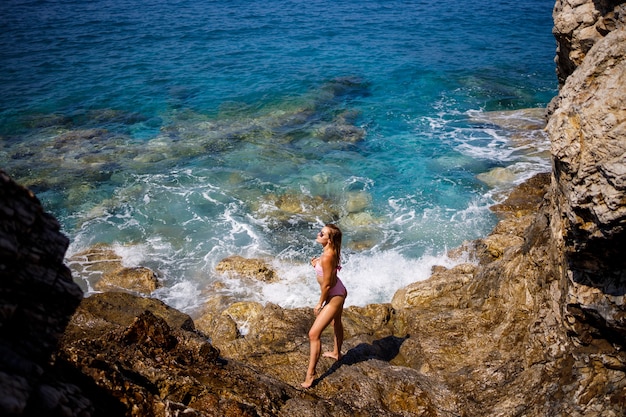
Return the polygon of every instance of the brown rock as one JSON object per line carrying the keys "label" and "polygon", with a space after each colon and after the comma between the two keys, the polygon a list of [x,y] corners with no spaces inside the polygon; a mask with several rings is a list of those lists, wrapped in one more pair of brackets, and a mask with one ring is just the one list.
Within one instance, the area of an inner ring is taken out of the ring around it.
{"label": "brown rock", "polygon": [[156,275],[153,271],[148,268],[142,267],[123,267],[111,273],[104,274],[102,278],[94,285],[95,289],[99,291],[130,291],[145,294],[149,294],[161,286]]}
{"label": "brown rock", "polygon": [[543,203],[545,194],[548,192],[551,176],[549,172],[536,175],[511,191],[509,195],[503,203],[497,204],[490,208],[497,213],[511,213],[518,217],[536,212],[540,204]]}
{"label": "brown rock", "polygon": [[225,346],[230,342],[247,334],[249,329],[249,323],[255,320],[263,309],[261,304],[253,302],[234,302],[230,297],[221,296],[214,297],[207,302],[202,310],[194,321],[197,327],[208,335],[216,346]]}
{"label": "brown rock", "polygon": [[216,271],[223,274],[245,278],[254,279],[265,282],[277,282],[279,278],[274,270],[262,259],[250,259],[239,256],[231,256],[220,261],[216,266]]}
{"label": "brown rock", "polygon": [[72,271],[86,281],[97,291],[128,291],[141,294],[149,295],[161,285],[155,272],[145,267],[123,267],[122,259],[110,246],[103,244],[97,244],[84,251],[74,255],[67,260]]}
{"label": "brown rock", "polygon": [[373,304],[362,307],[356,306],[351,306],[345,309],[343,317],[344,330],[346,339],[363,334],[371,335],[376,338],[380,338],[388,336],[392,334],[393,330],[390,326],[393,321],[395,312],[390,304]]}
{"label": "brown rock", "polygon": [[562,0],[557,0],[553,12],[554,25],[553,33],[557,41],[557,55],[556,59],[559,84],[563,85],[565,81],[584,60],[591,47],[609,33],[626,26],[626,7],[622,1]]}
{"label": "brown rock", "polygon": [[[561,91],[559,103],[547,127],[551,134],[554,159],[554,172],[552,196],[552,220],[550,224],[555,243],[555,252],[560,254],[561,274],[564,302],[564,323],[576,343],[585,346],[607,363],[613,363],[613,358],[621,357],[611,345],[622,349],[626,344],[626,259],[623,255],[623,249],[626,245],[626,146],[626,110],[623,99],[624,86],[626,82],[626,29],[616,29],[597,42],[589,50],[584,61],[568,79]],[[598,367],[585,368],[585,379],[597,378]]]}
{"label": "brown rock", "polygon": [[[340,416],[367,416],[373,409],[378,415],[389,416],[398,415],[384,407],[379,409],[374,401],[364,401],[365,408],[354,407],[355,401],[346,401],[342,398],[320,398],[314,392],[305,393],[253,367],[254,357],[244,365],[233,359],[223,360],[204,335],[194,329],[189,317],[166,306],[161,302],[124,293],[102,293],[86,298],[77,310],[63,339],[59,359],[68,366],[75,367],[91,385],[111,395],[107,409],[117,411],[108,415],[150,415],[161,416],[181,414],[195,416],[287,416],[302,411],[302,415],[316,415],[320,412]],[[406,403],[428,403],[428,395],[414,386],[412,391],[396,393]],[[268,320],[284,327],[278,318],[290,313],[275,306],[266,306],[263,311],[272,317]],[[268,348],[265,354],[278,366],[276,351]],[[259,330],[253,337],[262,343]],[[380,378],[378,386],[385,386],[384,376]],[[247,310],[243,304],[231,310]],[[417,392],[421,393],[419,399],[410,399]],[[268,321],[258,320],[261,329]],[[274,337],[273,348],[279,345]],[[282,335],[294,336],[289,331]]]}
{"label": "brown rock", "polygon": [[473,279],[476,267],[471,264],[462,264],[450,270],[445,269],[443,270],[438,269],[428,280],[414,283],[397,291],[392,300],[391,304],[396,311],[408,308],[412,308],[427,309],[436,306],[458,307],[460,301],[455,292],[467,284]]}
{"label": "brown rock", "polygon": [[612,32],[591,50],[584,66],[580,67],[560,93],[560,104],[548,123],[552,139],[552,150],[555,160],[555,176],[559,201],[562,206],[566,220],[572,227],[571,233],[591,242],[594,237],[609,237],[624,232],[622,221],[626,216],[626,204],[623,195],[626,185],[626,170],[624,166],[626,159],[626,130],[624,126],[626,111],[623,104],[623,91],[619,86],[626,84],[626,30]]}

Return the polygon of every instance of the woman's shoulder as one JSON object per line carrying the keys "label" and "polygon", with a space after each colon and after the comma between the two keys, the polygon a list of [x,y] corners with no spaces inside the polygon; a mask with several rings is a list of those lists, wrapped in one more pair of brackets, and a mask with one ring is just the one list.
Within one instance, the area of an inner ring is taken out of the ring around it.
{"label": "woman's shoulder", "polygon": [[320,263],[328,265],[332,267],[336,265],[338,263],[337,260],[337,253],[334,251],[330,251],[326,252],[326,251],[320,256],[319,261]]}

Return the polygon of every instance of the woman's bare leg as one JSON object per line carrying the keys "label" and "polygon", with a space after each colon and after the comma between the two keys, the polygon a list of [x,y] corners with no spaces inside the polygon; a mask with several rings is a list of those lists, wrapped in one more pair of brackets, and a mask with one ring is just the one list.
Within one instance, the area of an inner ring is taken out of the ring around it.
{"label": "woman's bare leg", "polygon": [[323,331],[334,319],[337,315],[337,313],[343,309],[343,297],[333,297],[325,307],[321,311],[316,318],[309,332],[310,348],[310,356],[309,363],[305,380],[301,385],[304,388],[309,388],[314,382],[316,373],[315,369],[321,353],[321,335]]}
{"label": "woman's bare leg", "polygon": [[333,297],[341,299],[341,305],[335,315],[332,322],[334,333],[334,337],[333,352],[325,352],[322,356],[333,358],[338,361],[342,359],[342,355],[341,350],[343,342],[344,336],[344,332],[342,320],[343,304],[346,298],[340,297]]}

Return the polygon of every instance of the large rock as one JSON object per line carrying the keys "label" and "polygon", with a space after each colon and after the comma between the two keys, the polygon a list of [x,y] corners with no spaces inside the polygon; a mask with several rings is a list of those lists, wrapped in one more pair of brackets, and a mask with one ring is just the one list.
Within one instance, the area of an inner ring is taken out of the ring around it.
{"label": "large rock", "polygon": [[[290,311],[270,304],[262,309],[262,314],[254,313],[255,325],[244,346],[224,357],[194,325],[189,316],[168,307],[159,301],[121,292],[110,292],[90,296],[81,303],[65,333],[57,360],[65,369],[73,368],[82,376],[97,407],[103,415],[152,416],[327,416],[443,416],[439,409],[443,406],[433,389],[445,393],[445,387],[433,383],[414,369],[393,367],[389,364],[404,339],[389,337],[366,344],[363,337],[352,339],[357,345],[347,353],[344,361],[332,367],[330,358],[321,364],[326,372],[322,377],[319,390],[304,391],[297,389],[305,373],[309,350],[303,335],[311,322],[312,310]],[[244,304],[227,307],[236,316],[235,310],[247,311]],[[454,402],[444,406],[458,414]]]}
{"label": "large rock", "polygon": [[219,273],[234,277],[238,277],[262,281],[265,282],[277,282],[279,279],[274,270],[264,259],[252,259],[246,258],[236,255],[222,259],[217,265],[215,269]]}
{"label": "large rock", "polygon": [[560,205],[572,234],[583,240],[604,239],[623,234],[626,215],[626,203],[623,198],[626,187],[626,106],[624,102],[624,86],[626,82],[626,30],[620,30],[611,33],[590,51],[586,61],[568,81],[560,93],[560,104],[551,118],[548,126],[551,136],[555,168],[554,173],[557,184]]}
{"label": "large rock", "polygon": [[557,55],[555,59],[559,84],[563,85],[565,81],[584,60],[591,47],[609,33],[617,29],[624,29],[626,25],[626,6],[622,0],[557,0],[553,12],[554,25],[553,33],[557,41]]}
{"label": "large rock", "polygon": [[84,284],[86,292],[91,289],[98,291],[128,291],[141,294],[148,295],[160,287],[160,283],[155,272],[148,268],[140,266],[134,267],[123,266],[122,257],[118,255],[112,247],[102,244],[98,244],[73,255],[67,260],[68,264],[79,284]]}
{"label": "large rock", "polygon": [[554,236],[563,255],[563,275],[568,284],[566,315],[571,329],[584,344],[599,335],[624,347],[626,342],[626,259],[623,254],[626,242],[626,107],[624,100],[626,81],[626,30],[621,29],[610,33],[590,49],[584,62],[568,79],[560,93],[559,106],[551,117],[548,127],[552,140],[552,151],[554,159]]}
{"label": "large rock", "polygon": [[[441,409],[459,413],[454,396],[444,385],[431,381],[417,370],[392,364],[407,337],[394,336],[392,327],[394,312],[389,304],[350,307],[345,310],[343,321],[345,328],[344,358],[339,362],[324,357],[320,359],[318,371],[319,377],[312,392],[333,407],[329,415],[400,416],[443,416]],[[312,309],[287,309],[271,304],[262,307],[255,303],[236,303],[230,306],[211,301],[202,315],[195,321],[199,328],[214,336],[214,341],[225,357],[241,361],[276,379],[296,387],[304,380],[309,354],[308,331],[314,320]],[[234,333],[232,337],[226,339],[220,336],[222,325],[220,320],[206,320],[215,317],[233,317],[239,323],[245,320],[247,331]],[[331,350],[333,341],[331,328],[323,333],[323,343],[326,350]],[[325,415],[310,410],[306,413],[292,415]]]}
{"label": "large rock", "polygon": [[60,231],[60,225],[52,216],[46,213],[33,193],[12,181],[5,172],[0,171],[0,326],[3,330],[0,334],[0,415],[54,415],[64,407],[72,409],[77,414],[69,413],[65,415],[77,415],[81,410],[90,408],[89,401],[76,395],[73,400],[67,398],[68,392],[81,392],[75,385],[62,383],[49,374],[49,363],[57,347],[58,338],[63,332],[72,313],[82,298],[83,293],[73,281],[69,270],[63,263],[63,257],[69,241]]}
{"label": "large rock", "polygon": [[190,317],[166,306],[158,300],[138,297],[128,293],[112,292],[93,295],[83,301],[73,317],[63,339],[59,360],[79,370],[91,383],[110,395],[112,399],[106,407],[114,412],[118,410],[129,416],[161,416],[182,414],[192,416],[246,415],[276,415],[288,399],[299,396],[294,388],[258,374],[253,369],[219,359],[219,351],[213,347],[202,333],[197,332]]}

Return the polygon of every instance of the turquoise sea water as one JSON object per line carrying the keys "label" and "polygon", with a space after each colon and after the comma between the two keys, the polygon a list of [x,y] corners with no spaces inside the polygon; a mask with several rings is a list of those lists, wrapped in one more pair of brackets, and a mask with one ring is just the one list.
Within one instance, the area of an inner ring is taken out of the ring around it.
{"label": "turquoise sea water", "polygon": [[[549,170],[548,141],[541,128],[541,110],[557,92],[554,68],[555,43],[551,34],[553,1],[523,1],[282,1],[130,0],[56,1],[3,0],[0,7],[0,167],[32,190],[60,221],[71,242],[67,258],[99,242],[113,245],[128,266],[145,265],[157,271],[164,286],[154,294],[179,309],[191,311],[216,292],[291,307],[315,304],[319,291],[307,259],[320,253],[313,239],[323,223],[336,222],[345,231],[342,277],[350,293],[347,305],[388,302],[398,288],[427,277],[433,264],[453,265],[445,251],[488,233],[497,221],[489,209],[511,186],[536,173]],[[268,259],[282,278],[278,283],[264,284],[223,277],[215,272],[216,263],[230,254]],[[77,281],[90,292],[92,278],[76,274]]]}

